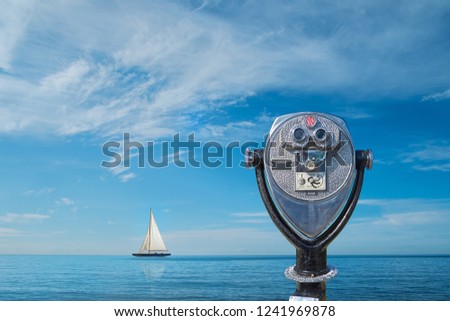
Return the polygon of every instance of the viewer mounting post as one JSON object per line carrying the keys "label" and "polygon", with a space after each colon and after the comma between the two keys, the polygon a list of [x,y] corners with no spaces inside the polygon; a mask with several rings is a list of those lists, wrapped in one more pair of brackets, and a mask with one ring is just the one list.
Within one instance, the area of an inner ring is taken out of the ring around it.
{"label": "viewer mounting post", "polygon": [[342,230],[350,218],[357,203],[363,183],[365,169],[372,169],[373,157],[371,150],[354,150],[352,139],[344,121],[338,117],[321,113],[304,112],[281,116],[276,119],[268,135],[264,149],[246,150],[246,166],[255,168],[258,188],[266,208],[274,223],[282,233],[296,247],[296,264],[285,271],[286,277],[297,282],[297,289],[289,300],[326,300],[326,282],[337,274],[337,270],[327,264],[327,247]]}

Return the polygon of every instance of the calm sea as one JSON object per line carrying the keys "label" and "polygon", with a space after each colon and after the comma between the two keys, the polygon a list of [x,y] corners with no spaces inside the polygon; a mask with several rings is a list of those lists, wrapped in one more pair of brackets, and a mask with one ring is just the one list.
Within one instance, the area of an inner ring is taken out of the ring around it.
{"label": "calm sea", "polygon": [[[0,259],[0,300],[253,300],[287,300],[295,289],[295,283],[286,279],[283,273],[285,268],[295,263],[294,257],[281,256],[203,257],[175,256],[163,258],[135,258],[131,256],[34,256],[2,255]],[[450,300],[450,256],[417,257],[392,257],[330,256],[328,262],[339,269],[339,275],[327,284],[327,300]]]}

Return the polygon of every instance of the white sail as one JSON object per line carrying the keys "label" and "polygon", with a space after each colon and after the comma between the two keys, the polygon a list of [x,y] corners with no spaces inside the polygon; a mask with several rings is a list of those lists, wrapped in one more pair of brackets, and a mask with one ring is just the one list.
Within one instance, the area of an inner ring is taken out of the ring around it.
{"label": "white sail", "polygon": [[146,236],[139,251],[139,253],[143,254],[162,253],[168,252],[161,235],[153,215],[152,210],[150,210],[150,221]]}

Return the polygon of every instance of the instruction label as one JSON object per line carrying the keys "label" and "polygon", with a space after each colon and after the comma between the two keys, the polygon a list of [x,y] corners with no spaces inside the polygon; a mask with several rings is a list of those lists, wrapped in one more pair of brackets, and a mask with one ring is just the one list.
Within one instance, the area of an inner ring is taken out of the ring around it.
{"label": "instruction label", "polygon": [[326,190],[326,172],[296,172],[296,191],[322,191]]}

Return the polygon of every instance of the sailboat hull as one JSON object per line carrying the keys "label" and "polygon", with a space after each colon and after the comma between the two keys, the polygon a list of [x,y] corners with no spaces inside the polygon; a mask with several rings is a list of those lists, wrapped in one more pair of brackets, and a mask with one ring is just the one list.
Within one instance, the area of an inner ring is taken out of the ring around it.
{"label": "sailboat hull", "polygon": [[169,256],[172,254],[170,253],[132,253],[133,256],[140,257],[153,257]]}

